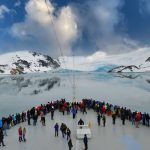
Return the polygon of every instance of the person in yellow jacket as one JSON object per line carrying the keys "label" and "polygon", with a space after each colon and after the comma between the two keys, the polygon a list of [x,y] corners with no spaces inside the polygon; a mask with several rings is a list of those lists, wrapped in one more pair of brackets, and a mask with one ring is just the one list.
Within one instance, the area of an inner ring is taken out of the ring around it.
{"label": "person in yellow jacket", "polygon": [[26,128],[24,126],[23,131],[23,141],[26,142]]}
{"label": "person in yellow jacket", "polygon": [[91,130],[92,127],[92,124],[89,120],[88,126]]}

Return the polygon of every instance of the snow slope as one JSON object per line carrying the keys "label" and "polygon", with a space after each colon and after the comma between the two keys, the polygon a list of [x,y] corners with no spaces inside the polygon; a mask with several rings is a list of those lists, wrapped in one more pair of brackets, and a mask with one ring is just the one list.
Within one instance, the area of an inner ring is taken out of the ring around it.
{"label": "snow slope", "polygon": [[[101,70],[101,68],[107,68],[113,72],[117,72],[121,70],[123,71],[121,72],[146,72],[150,71],[150,49],[148,48],[144,48],[128,53],[116,55],[107,55],[106,53],[102,52],[98,52],[90,56],[84,57],[64,57],[60,57],[59,60],[61,64],[61,67],[66,69],[70,69],[84,71],[92,71]],[[132,69],[131,70],[126,66],[131,66]],[[119,67],[115,70],[112,70],[112,69],[116,67]],[[123,70],[121,69],[126,68]],[[110,68],[111,66],[111,69]]]}
{"label": "snow slope", "polygon": [[5,53],[7,54],[0,55],[0,73],[3,74],[8,74],[12,73],[17,74],[35,72],[42,72],[52,70],[59,67],[60,66],[57,61],[53,59],[49,56],[47,55],[43,55],[35,52],[23,51],[16,51],[18,52]]}
{"label": "snow slope", "polygon": [[68,70],[84,71],[113,72],[149,72],[150,70],[150,52],[149,48],[142,48],[132,52],[123,54],[115,55],[108,55],[104,52],[97,52],[90,56],[81,56],[69,57],[65,56],[61,57],[58,58],[58,61],[51,58],[50,56],[46,55],[39,54],[35,52],[22,51],[9,53],[1,55],[0,56],[0,74],[13,74],[20,73],[41,72],[53,70],[56,71],[60,71],[61,69]]}

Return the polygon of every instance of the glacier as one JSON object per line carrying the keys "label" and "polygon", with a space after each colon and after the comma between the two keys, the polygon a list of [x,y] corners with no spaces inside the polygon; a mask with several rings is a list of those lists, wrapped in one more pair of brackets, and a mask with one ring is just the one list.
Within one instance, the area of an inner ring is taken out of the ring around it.
{"label": "glacier", "polygon": [[150,49],[145,47],[128,53],[118,54],[109,55],[104,52],[99,51],[89,56],[62,56],[57,58],[59,59],[52,59],[50,56],[46,55],[39,54],[35,52],[23,51],[19,51],[8,53],[1,55],[0,56],[0,74],[10,74],[12,70],[13,71],[19,66],[21,70],[23,67],[23,70],[21,73],[48,72],[47,71],[67,72],[76,71],[87,71],[92,72],[90,71],[103,72],[149,72],[150,70]]}
{"label": "glacier", "polygon": [[[84,56],[66,57],[59,57],[59,60],[62,68],[74,70],[87,71],[107,71],[116,67],[123,66],[129,66],[133,65],[139,67],[140,69],[138,70],[134,69],[133,72],[149,72],[150,70],[150,63],[149,59],[150,55],[150,51],[149,48],[142,48],[128,53],[127,53],[115,55],[108,55],[104,52],[97,52],[94,54],[90,56],[84,57]],[[125,72],[132,72],[129,70],[125,70]]]}

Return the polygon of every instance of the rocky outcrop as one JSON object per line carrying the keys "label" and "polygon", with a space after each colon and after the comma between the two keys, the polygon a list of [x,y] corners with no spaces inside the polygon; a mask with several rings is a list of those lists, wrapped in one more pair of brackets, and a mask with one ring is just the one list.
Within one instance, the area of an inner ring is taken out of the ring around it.
{"label": "rocky outcrop", "polygon": [[23,74],[24,68],[22,67],[15,67],[17,68],[12,68],[10,72],[12,75],[21,74]]}
{"label": "rocky outcrop", "polygon": [[9,65],[4,64],[6,65],[0,64],[0,72],[1,74],[5,73],[5,68]]}
{"label": "rocky outcrop", "polygon": [[1,60],[5,60],[0,62],[5,64],[0,64],[0,74],[11,74],[13,75],[18,74],[38,72],[46,72],[60,67],[60,66],[59,62],[55,60],[49,56],[47,55],[43,55],[39,53],[35,52],[22,51],[18,52],[10,53],[1,56]]}
{"label": "rocky outcrop", "polygon": [[145,61],[146,62],[150,62],[150,57]]}
{"label": "rocky outcrop", "polygon": [[150,61],[150,56],[149,58],[144,61],[146,62],[142,62],[144,63],[137,65],[139,66],[134,65],[122,66],[124,65],[116,67],[108,71],[108,73],[115,73],[130,72],[146,72],[150,70],[150,63],[149,65]]}
{"label": "rocky outcrop", "polygon": [[119,66],[112,69],[108,71],[109,73],[114,72],[120,73],[123,72],[134,72],[134,70],[136,70],[140,69],[140,68],[134,65],[130,65],[132,66]]}

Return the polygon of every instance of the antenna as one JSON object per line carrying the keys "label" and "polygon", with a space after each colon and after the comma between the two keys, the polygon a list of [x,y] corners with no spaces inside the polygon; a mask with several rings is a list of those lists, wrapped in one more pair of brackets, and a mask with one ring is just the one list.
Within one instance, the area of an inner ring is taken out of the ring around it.
{"label": "antenna", "polygon": [[[73,102],[77,101],[76,100],[76,84],[75,80],[76,82],[75,78],[75,74],[74,69],[72,73],[73,73],[73,83],[72,87],[73,91]],[[75,68],[75,64],[74,51],[73,54],[73,68]]]}

